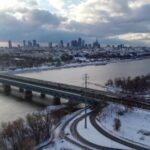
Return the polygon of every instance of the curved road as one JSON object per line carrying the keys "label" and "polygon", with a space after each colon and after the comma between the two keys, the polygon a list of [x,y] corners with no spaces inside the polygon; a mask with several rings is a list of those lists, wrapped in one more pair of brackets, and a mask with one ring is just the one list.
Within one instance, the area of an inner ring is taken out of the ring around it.
{"label": "curved road", "polygon": [[87,140],[82,137],[79,133],[77,129],[77,124],[87,116],[93,114],[93,110],[92,112],[88,113],[87,114],[80,117],[73,122],[71,126],[71,130],[72,136],[73,134],[75,138],[79,140],[80,140],[80,142],[84,143],[84,144],[89,146],[95,149],[102,150],[122,150],[120,149],[112,148],[99,145],[98,145]]}
{"label": "curved road", "polygon": [[[71,117],[65,122],[61,128],[61,129],[58,136],[62,139],[64,139],[69,142],[78,147],[81,149],[86,150],[93,150],[89,148],[73,140],[66,135],[64,129],[65,131],[66,126],[68,125],[70,121],[76,117],[81,113],[85,110],[84,109],[82,110],[81,110],[76,114],[72,117]],[[52,141],[51,141],[47,143],[42,145],[43,146],[40,146],[34,150],[38,149],[36,150],[40,150],[48,148],[51,143],[52,145]],[[55,129],[53,131],[53,140],[54,138],[54,133],[57,127],[59,127],[60,123],[55,127]]]}
{"label": "curved road", "polygon": [[64,139],[69,142],[73,144],[74,145],[75,145],[80,148],[84,150],[93,150],[89,148],[73,140],[67,136],[65,135],[65,131],[64,131],[66,127],[69,123],[70,121],[76,117],[81,113],[85,110],[83,110],[81,111],[74,116],[75,117],[72,117],[66,121],[62,128],[61,129],[60,135],[59,136],[63,139]]}
{"label": "curved road", "polygon": [[95,111],[95,112],[91,114],[90,119],[91,123],[95,128],[97,130],[104,135],[109,138],[112,139],[112,140],[124,145],[127,145],[125,146],[130,147],[134,149],[141,150],[150,150],[150,148],[146,148],[139,145],[134,144],[126,141],[122,139],[116,137],[112,135],[103,129],[98,125],[96,121],[96,117],[98,113],[98,111]]}
{"label": "curved road", "polygon": [[[81,149],[86,150],[93,150],[94,147],[94,149],[103,150],[122,150],[120,149],[112,148],[99,145],[96,144],[89,141],[80,135],[80,134],[77,129],[77,127],[78,123],[86,117],[89,116],[90,121],[93,126],[99,133],[104,135],[106,137],[116,142],[131,148],[139,150],[150,150],[150,148],[141,147],[143,146],[141,145],[137,145],[130,142],[124,140],[112,135],[103,129],[98,125],[96,121],[96,117],[99,111],[96,109],[90,112],[85,115],[85,114],[80,117],[79,117],[72,122],[70,128],[71,133],[74,138],[80,141],[81,142],[78,142],[69,137],[66,133],[65,135],[65,129],[69,123],[71,121],[85,110],[82,110],[78,112],[73,116],[68,119],[63,125],[61,128],[59,135],[62,139],[64,139],[69,142],[75,145]],[[47,146],[46,145],[42,147],[42,148]],[[81,144],[82,143],[84,144]]]}

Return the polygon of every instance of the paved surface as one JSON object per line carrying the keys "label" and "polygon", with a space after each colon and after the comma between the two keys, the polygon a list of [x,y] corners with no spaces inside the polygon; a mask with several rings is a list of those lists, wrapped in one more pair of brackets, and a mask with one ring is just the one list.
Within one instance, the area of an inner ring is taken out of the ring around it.
{"label": "paved surface", "polygon": [[[116,142],[131,148],[133,149],[142,150],[150,150],[150,148],[146,148],[139,145],[134,144],[136,143],[131,143],[122,139],[116,137],[112,135],[103,129],[98,125],[96,121],[96,117],[99,111],[98,110],[94,110],[90,112],[85,115],[85,114],[80,117],[79,117],[72,122],[70,128],[70,129],[72,136],[77,140],[74,140],[71,138],[65,133],[65,129],[71,121],[84,111],[83,109],[82,111],[80,111],[75,115],[74,116],[69,118],[63,125],[61,128],[59,135],[61,139],[64,139],[69,142],[76,146],[80,149],[87,150],[91,150],[95,149],[100,150],[122,150],[120,149],[113,148],[102,146],[103,145],[98,145],[89,141],[82,136],[77,129],[77,127],[78,123],[86,117],[89,116],[90,121],[94,128],[101,134],[102,134],[108,138]],[[47,147],[47,145],[43,146],[40,149]],[[51,144],[50,142],[49,144]],[[78,141],[80,142],[77,142]]]}
{"label": "paved surface", "polygon": [[118,150],[120,149],[106,147],[104,146],[98,145],[89,141],[85,139],[84,138],[82,135],[80,135],[77,129],[77,124],[82,120],[86,117],[84,116],[89,116],[94,113],[93,112],[92,110],[91,112],[87,114],[80,117],[73,122],[71,126],[71,130],[72,136],[73,134],[75,138],[76,138],[86,145],[87,145],[95,149],[102,150]]}
{"label": "paved surface", "polygon": [[67,136],[65,135],[65,131],[64,131],[66,127],[69,123],[70,121],[76,117],[81,113],[84,111],[84,110],[80,112],[72,118],[71,118],[66,122],[65,123],[62,128],[60,133],[60,137],[65,139],[67,141],[73,144],[74,145],[75,145],[81,149],[86,150],[93,150],[87,147],[88,146],[83,145],[78,142],[77,142],[74,140],[73,140]]}
{"label": "paved surface", "polygon": [[127,145],[125,146],[130,147],[134,149],[141,150],[150,150],[150,148],[146,148],[135,144],[136,143],[131,143],[124,140],[116,137],[112,135],[103,129],[98,125],[96,121],[96,117],[98,113],[98,111],[96,111],[92,113],[90,117],[91,124],[95,127],[96,131],[97,130],[104,135],[109,138],[112,139],[112,140],[124,145]]}

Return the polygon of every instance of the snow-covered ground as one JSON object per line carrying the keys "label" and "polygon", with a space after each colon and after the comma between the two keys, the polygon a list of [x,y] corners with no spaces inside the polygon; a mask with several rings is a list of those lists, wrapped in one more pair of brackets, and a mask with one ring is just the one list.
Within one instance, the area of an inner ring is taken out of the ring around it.
{"label": "snow-covered ground", "polygon": [[[102,127],[103,127],[110,133],[128,140],[131,142],[136,142],[137,144],[141,144],[149,147],[150,149],[150,111],[136,108],[133,108],[124,113],[124,115],[118,115],[117,111],[124,111],[125,109],[126,108],[122,105],[109,103],[111,104],[105,108],[100,116],[101,116],[100,122],[98,121]],[[119,131],[115,131],[113,127],[115,118],[116,118],[120,119],[121,123],[121,127]],[[99,119],[99,116],[98,117]]]}
{"label": "snow-covered ground", "polygon": [[12,70],[6,69],[6,71],[0,71],[1,72],[8,73],[6,72],[11,73],[16,73],[14,74],[18,73],[31,72],[35,71],[39,72],[37,71],[52,70],[67,68],[70,68],[81,67],[95,65],[105,65],[109,62],[107,61],[96,61],[94,62],[89,62],[75,63],[71,63],[58,66],[52,66],[54,65],[48,66],[49,65],[44,65],[37,67],[23,68],[19,68]]}
{"label": "snow-covered ground", "polygon": [[[82,110],[80,110],[71,114],[69,114],[62,119],[60,124],[56,127],[54,135],[54,144],[51,144],[51,143],[47,146],[42,149],[43,150],[47,150],[52,149],[61,150],[65,149],[72,150],[78,150],[79,148],[75,145],[73,145],[73,144],[69,142],[64,139],[60,138],[60,133],[62,129],[62,128],[67,121],[74,118],[75,116],[79,114]],[[68,130],[70,126],[67,126]]]}
{"label": "snow-covered ground", "polygon": [[92,125],[90,122],[89,117],[87,117],[87,129],[84,128],[84,119],[81,121],[79,123],[77,127],[78,130],[81,136],[88,141],[89,141],[97,145],[103,146],[106,147],[113,148],[126,149],[124,150],[128,149],[128,150],[132,148],[127,147],[112,140],[108,138],[102,134],[97,131]]}
{"label": "snow-covered ground", "polygon": [[[85,145],[78,140],[73,137],[73,135],[71,135],[70,127],[74,120],[75,120],[83,115],[84,115],[84,111],[83,113],[82,110],[80,110],[70,115],[68,115],[63,119],[61,123],[57,128],[55,131],[55,135],[54,144],[50,144],[50,145],[44,148],[43,149],[43,150],[54,149],[59,150],[63,149],[74,150],[79,150],[81,149],[77,146],[72,144],[64,139],[61,139],[59,136],[59,132],[60,134],[61,129],[65,123],[68,119],[72,119],[71,120],[66,127],[64,131],[65,131],[65,135],[69,137],[70,139],[75,141],[76,142],[81,144],[94,150],[93,148],[86,145]],[[88,128],[86,129],[84,129],[84,120],[83,120],[78,124],[77,128],[79,131],[79,132],[81,135],[82,136],[89,141],[99,145],[106,146],[108,147],[109,144],[109,147],[125,149],[131,149],[123,145],[117,143],[111,140],[110,140],[106,137],[102,135],[96,130],[94,128],[91,124],[89,118],[87,119],[88,123]],[[92,110],[88,109],[87,112],[89,112]]]}
{"label": "snow-covered ground", "polygon": [[40,111],[36,111],[32,113],[34,114],[46,114],[50,112],[57,111],[66,107],[65,105],[49,105],[51,106],[47,106],[44,110]]}
{"label": "snow-covered ground", "polygon": [[122,90],[120,88],[112,86],[106,86],[106,90],[109,92],[116,93],[120,93]]}
{"label": "snow-covered ground", "polygon": [[54,141],[56,142],[42,149],[43,150],[78,150],[78,147],[74,145],[67,141],[59,139],[58,139]]}
{"label": "snow-covered ground", "polygon": [[75,63],[71,63],[65,64],[59,66],[51,65],[47,65],[45,64],[38,67],[22,68],[17,68],[13,70],[9,69],[9,68],[4,71],[0,71],[2,73],[13,73],[15,74],[20,73],[38,71],[36,72],[46,70],[52,70],[59,69],[68,68],[81,67],[95,65],[106,65],[110,63],[114,63],[123,62],[135,61],[144,59],[146,58],[137,59],[133,58],[135,59],[126,59],[122,60],[118,59],[106,60],[99,60],[92,62],[93,61],[78,63],[79,62]]}
{"label": "snow-covered ground", "polygon": [[[67,134],[70,139],[78,143],[87,147],[89,147],[81,142],[79,141],[81,140],[76,139],[72,134],[70,130],[71,128],[72,123],[78,118],[83,116],[82,115],[86,114],[85,113],[85,111],[84,111],[79,114],[69,122],[65,129],[65,133]],[[87,113],[92,111],[89,109],[88,108]],[[80,149],[78,146],[76,149],[73,150],[75,150]],[[84,121],[82,125],[84,128]]]}

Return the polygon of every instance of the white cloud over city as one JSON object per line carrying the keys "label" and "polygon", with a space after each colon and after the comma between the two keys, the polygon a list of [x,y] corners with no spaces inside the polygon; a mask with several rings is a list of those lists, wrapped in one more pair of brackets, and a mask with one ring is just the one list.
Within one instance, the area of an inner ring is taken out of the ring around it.
{"label": "white cloud over city", "polygon": [[108,44],[110,42],[115,44],[119,43],[142,45],[150,45],[150,0],[43,0],[10,0],[7,0],[0,2],[0,41],[7,41],[9,38],[15,41],[19,41],[25,39],[36,39],[42,42],[54,41],[55,42],[61,39],[67,41],[80,36],[88,40],[98,38],[100,42],[104,44]]}

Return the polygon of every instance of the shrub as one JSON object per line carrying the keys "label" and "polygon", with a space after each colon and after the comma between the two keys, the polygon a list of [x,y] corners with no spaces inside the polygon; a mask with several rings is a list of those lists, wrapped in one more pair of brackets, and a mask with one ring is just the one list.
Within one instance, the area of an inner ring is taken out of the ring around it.
{"label": "shrub", "polygon": [[119,130],[121,126],[121,122],[120,119],[116,118],[114,120],[114,128],[116,131],[120,131]]}

